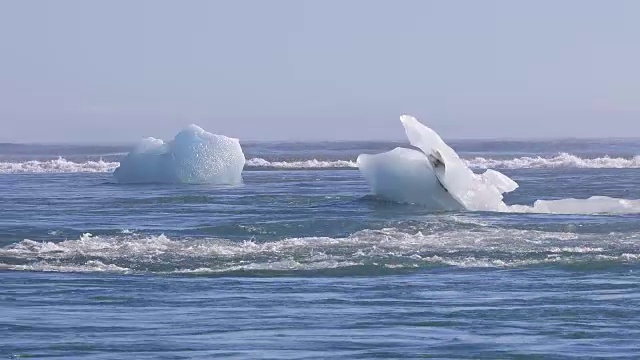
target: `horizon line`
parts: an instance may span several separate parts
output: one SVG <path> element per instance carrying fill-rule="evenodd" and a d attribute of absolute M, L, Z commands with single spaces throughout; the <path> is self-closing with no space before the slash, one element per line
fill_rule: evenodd
<path fill-rule="evenodd" d="M 507 136 L 503 137 L 442 137 L 448 142 L 483 141 L 534 142 L 559 141 L 566 140 L 572 141 L 609 140 L 640 141 L 640 136 L 610 136 L 606 137 L 588 136 L 570 136 L 528 137 Z M 279 139 L 265 140 L 250 138 L 237 138 L 242 143 L 311 143 L 358 143 L 375 142 L 404 143 L 408 141 L 405 139 L 334 139 Z M 125 141 L 88 141 L 84 142 L 70 141 L 30 141 L 22 142 L 0 141 L 0 145 L 48 146 L 63 145 L 92 146 L 128 146 L 136 143 L 145 138 L 141 138 L 137 140 Z M 173 139 L 163 139 L 161 140 L 168 141 Z"/>

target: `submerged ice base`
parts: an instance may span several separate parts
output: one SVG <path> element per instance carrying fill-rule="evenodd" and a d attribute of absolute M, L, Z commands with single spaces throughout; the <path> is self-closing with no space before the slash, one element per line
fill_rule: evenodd
<path fill-rule="evenodd" d="M 482 174 L 475 174 L 452 148 L 447 145 L 436 132 L 419 122 L 411 116 L 404 115 L 400 117 L 410 144 L 417 149 L 397 148 L 385 153 L 371 155 L 363 154 L 358 157 L 357 165 L 372 191 L 379 197 L 396 202 L 420 204 L 429 209 L 447 211 L 454 210 L 578 214 L 611 213 L 640 213 L 640 200 L 628 200 L 599 196 L 583 199 L 537 200 L 533 206 L 523 205 L 508 205 L 503 202 L 503 194 L 518 189 L 518 184 L 507 176 L 493 169 L 488 169 Z M 442 158 L 443 165 L 438 172 L 428 157 L 433 155 Z"/>
<path fill-rule="evenodd" d="M 174 140 L 167 142 L 152 137 L 144 139 L 121 161 L 120 165 L 114 172 L 114 176 L 119 183 L 198 183 L 221 184 L 239 184 L 242 180 L 241 175 L 245 160 L 243 152 L 238 139 L 210 133 L 195 125 L 190 125 L 175 136 Z"/>

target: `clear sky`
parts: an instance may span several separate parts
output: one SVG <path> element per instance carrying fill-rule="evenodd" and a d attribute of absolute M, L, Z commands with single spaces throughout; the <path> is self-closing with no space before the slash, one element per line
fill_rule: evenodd
<path fill-rule="evenodd" d="M 155 0 L 53 1 L 2 0 L 0 10 L 0 141 L 23 142 L 127 142 L 146 136 L 170 138 L 183 126 L 195 122 L 207 130 L 246 139 L 281 140 L 353 139 L 404 139 L 398 115 L 411 113 L 449 138 L 501 137 L 577 137 L 640 136 L 640 0 L 455 1 L 290 0 L 164 1 Z"/>

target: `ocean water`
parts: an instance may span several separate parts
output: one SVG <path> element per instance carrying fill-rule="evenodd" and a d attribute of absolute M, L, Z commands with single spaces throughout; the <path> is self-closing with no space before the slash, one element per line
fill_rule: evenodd
<path fill-rule="evenodd" d="M 324 143 L 242 143 L 247 160 L 242 186 L 174 185 L 119 185 L 110 176 L 128 146 L 32 145 L 0 144 L 0 358 L 97 359 L 204 359 L 217 358 L 312 359 L 418 358 L 481 359 L 640 358 L 640 214 L 584 215 L 429 212 L 419 206 L 391 203 L 373 197 L 354 163 L 358 154 L 387 151 L 400 144 L 380 142 L 328 142 Z M 640 199 L 640 140 L 564 140 L 560 141 L 463 141 L 450 143 L 474 169 L 495 168 L 516 180 L 521 187 L 505 197 L 508 204 L 531 204 L 538 199 L 586 198 L 595 195 Z"/>

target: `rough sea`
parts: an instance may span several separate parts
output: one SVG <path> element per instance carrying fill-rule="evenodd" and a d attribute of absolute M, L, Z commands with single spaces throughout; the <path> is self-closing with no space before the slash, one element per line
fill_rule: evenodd
<path fill-rule="evenodd" d="M 404 144 L 377 142 L 326 142 L 322 143 L 242 143 L 247 160 L 241 186 L 175 185 L 123 185 L 115 183 L 111 173 L 129 147 L 117 146 L 0 144 L 0 358 L 95 359 L 357 359 L 380 358 L 499 359 L 640 358 L 640 214 L 571 215 L 463 212 L 429 212 L 419 206 L 393 203 L 374 198 L 354 162 L 359 153 L 380 153 Z M 586 198 L 599 195 L 631 199 L 640 199 L 640 140 L 561 140 L 553 141 L 454 141 L 449 144 L 475 169 L 495 168 L 520 183 L 520 188 L 504 197 L 508 204 L 531 204 L 538 199 Z"/>

